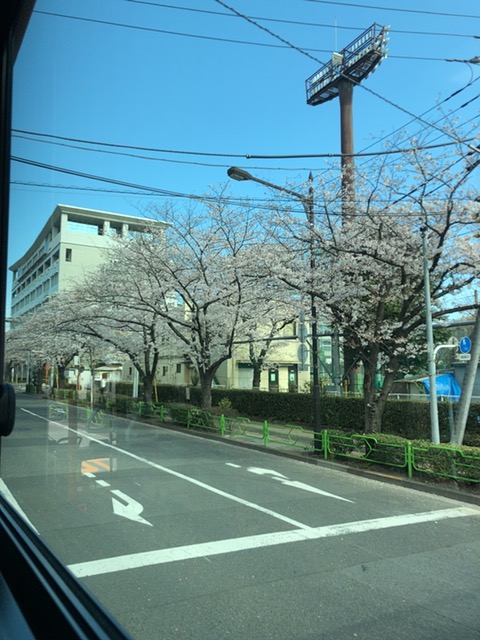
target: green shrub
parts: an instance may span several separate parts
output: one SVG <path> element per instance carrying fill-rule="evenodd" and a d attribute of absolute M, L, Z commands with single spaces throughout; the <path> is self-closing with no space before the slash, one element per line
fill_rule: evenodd
<path fill-rule="evenodd" d="M 223 398 L 218 401 L 218 406 L 222 409 L 227 410 L 232 408 L 232 403 L 230 399 L 226 397 Z"/>
<path fill-rule="evenodd" d="M 231 408 L 241 417 L 297 424 L 310 427 L 313 420 L 313 399 L 311 394 L 299 393 L 271 393 L 266 391 L 212 388 L 212 404 L 217 406 L 228 400 L 231 404 Z M 431 432 L 429 403 L 423 400 L 405 400 L 389 399 L 387 403 L 382 422 L 382 435 L 397 435 L 410 440 L 429 439 Z M 362 397 L 351 397 L 327 395 L 322 394 L 320 401 L 321 427 L 329 429 L 337 429 L 351 433 L 364 433 L 364 402 Z M 480 404 L 473 404 L 470 409 L 465 436 L 465 445 L 480 446 Z M 160 384 L 157 388 L 159 402 L 185 404 L 186 387 Z M 448 442 L 450 438 L 449 417 L 452 408 L 448 402 L 438 402 L 438 409 L 441 442 Z M 201 389 L 197 387 L 190 387 L 190 406 L 201 407 Z"/>
<path fill-rule="evenodd" d="M 218 431 L 214 416 L 208 412 L 202 410 L 197 408 L 190 408 L 188 415 L 188 428 L 212 431 Z"/>
<path fill-rule="evenodd" d="M 124 396 L 119 396 L 117 395 L 110 405 L 112 410 L 113 411 L 118 414 L 128 414 L 131 403 L 131 398 Z"/>
<path fill-rule="evenodd" d="M 173 423 L 186 427 L 188 426 L 188 420 L 189 416 L 190 406 L 186 404 L 176 403 L 171 403 L 166 406 L 166 411 Z"/>

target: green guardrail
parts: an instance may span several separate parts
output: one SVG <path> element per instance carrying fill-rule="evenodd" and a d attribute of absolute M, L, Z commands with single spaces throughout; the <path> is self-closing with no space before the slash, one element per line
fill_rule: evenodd
<path fill-rule="evenodd" d="M 262 440 L 265 446 L 268 444 L 268 425 L 265 421 L 261 423 L 252 422 L 249 418 L 237 417 L 228 417 L 220 416 L 221 435 L 226 435 L 230 437 L 240 437 L 252 440 Z"/>
<path fill-rule="evenodd" d="M 437 445 L 431 445 L 423 447 L 412 444 L 411 448 L 412 460 L 412 469 L 415 473 L 473 483 L 480 483 L 480 455 L 473 453 L 468 453 L 460 448 Z"/>
<path fill-rule="evenodd" d="M 403 472 L 410 478 L 420 476 L 470 483 L 480 483 L 480 449 L 472 447 L 457 447 L 449 445 L 436 445 L 409 441 L 397 436 L 365 434 L 349 434 L 331 429 L 323 429 L 316 442 L 312 431 L 297 425 L 270 424 L 266 421 L 252 421 L 248 418 L 219 415 L 181 404 L 164 406 L 158 403 L 129 401 L 122 405 L 122 411 L 141 417 L 149 417 L 160 423 L 170 422 L 189 429 L 212 433 L 220 436 L 262 442 L 264 446 L 292 448 L 298 451 L 317 454 L 327 460 L 349 460 L 361 465 L 390 467 Z M 68 403 L 52 402 L 49 408 L 49 419 L 68 418 Z"/>
<path fill-rule="evenodd" d="M 315 450 L 313 434 L 311 430 L 305 429 L 297 425 L 268 425 L 264 422 L 264 431 L 266 431 L 267 437 L 267 442 L 275 443 L 277 445 L 299 449 L 303 451 L 309 451 L 313 452 Z"/>
<path fill-rule="evenodd" d="M 397 443 L 382 441 L 375 436 L 364 434 L 355 434 L 351 435 L 341 434 L 324 430 L 323 432 L 323 440 L 324 444 L 323 448 L 324 458 L 335 457 L 346 458 L 371 463 L 382 464 L 407 470 L 409 477 L 411 474 L 412 461 L 411 458 L 411 448 L 408 441 Z"/>

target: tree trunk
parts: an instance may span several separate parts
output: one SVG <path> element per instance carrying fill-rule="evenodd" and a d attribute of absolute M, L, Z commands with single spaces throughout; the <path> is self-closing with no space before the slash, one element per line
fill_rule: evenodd
<path fill-rule="evenodd" d="M 205 371 L 200 370 L 199 373 L 201 389 L 201 404 L 203 409 L 207 410 L 212 407 L 212 393 L 211 389 L 214 376 L 214 373 L 209 370 Z"/>
<path fill-rule="evenodd" d="M 365 433 L 382 433 L 382 421 L 387 401 L 399 368 L 399 362 L 398 358 L 393 358 L 388 364 L 388 368 L 386 372 L 382 387 L 378 392 L 375 388 L 375 377 L 377 369 L 376 359 L 374 368 L 365 366 L 364 385 L 365 428 Z M 379 354 L 377 350 L 377 359 Z"/>
<path fill-rule="evenodd" d="M 267 351 L 271 341 L 269 339 L 265 346 L 261 349 L 259 354 L 256 355 L 253 342 L 249 342 L 249 357 L 253 368 L 253 372 L 252 389 L 257 389 L 258 391 L 260 387 L 261 377 L 261 372 Z"/>
<path fill-rule="evenodd" d="M 252 389 L 256 389 L 259 390 L 260 388 L 262 366 L 258 363 L 252 363 L 253 365 L 253 372 Z"/>
<path fill-rule="evenodd" d="M 381 431 L 381 421 L 379 425 L 376 408 L 377 402 L 377 397 L 375 386 L 375 376 L 377 371 L 379 350 L 377 345 L 371 345 L 363 358 L 364 372 L 363 388 L 364 400 L 364 425 L 365 433 L 377 433 Z"/>
<path fill-rule="evenodd" d="M 151 403 L 153 398 L 153 381 L 151 376 L 145 375 L 144 374 L 143 381 L 143 398 L 144 402 Z"/>
<path fill-rule="evenodd" d="M 57 380 L 58 388 L 64 389 L 65 387 L 65 371 L 66 367 L 62 364 L 58 364 L 57 367 Z"/>

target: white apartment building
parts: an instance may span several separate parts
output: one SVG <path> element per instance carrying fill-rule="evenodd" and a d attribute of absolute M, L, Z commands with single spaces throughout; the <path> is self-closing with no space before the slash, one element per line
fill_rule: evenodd
<path fill-rule="evenodd" d="M 105 258 L 105 250 L 112 245 L 112 239 L 116 236 L 124 237 L 144 230 L 146 223 L 163 224 L 157 221 L 123 214 L 95 210 L 59 204 L 48 219 L 35 241 L 25 254 L 10 267 L 13 274 L 11 301 L 11 317 L 16 318 L 33 309 L 45 301 L 50 294 L 66 289 L 88 271 L 98 266 Z"/>

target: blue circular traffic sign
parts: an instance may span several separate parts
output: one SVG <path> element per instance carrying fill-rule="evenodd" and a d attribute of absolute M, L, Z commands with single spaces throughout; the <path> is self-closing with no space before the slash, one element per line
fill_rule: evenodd
<path fill-rule="evenodd" d="M 471 348 L 471 341 L 469 337 L 464 337 L 460 340 L 459 345 L 459 349 L 461 353 L 469 353 Z"/>

